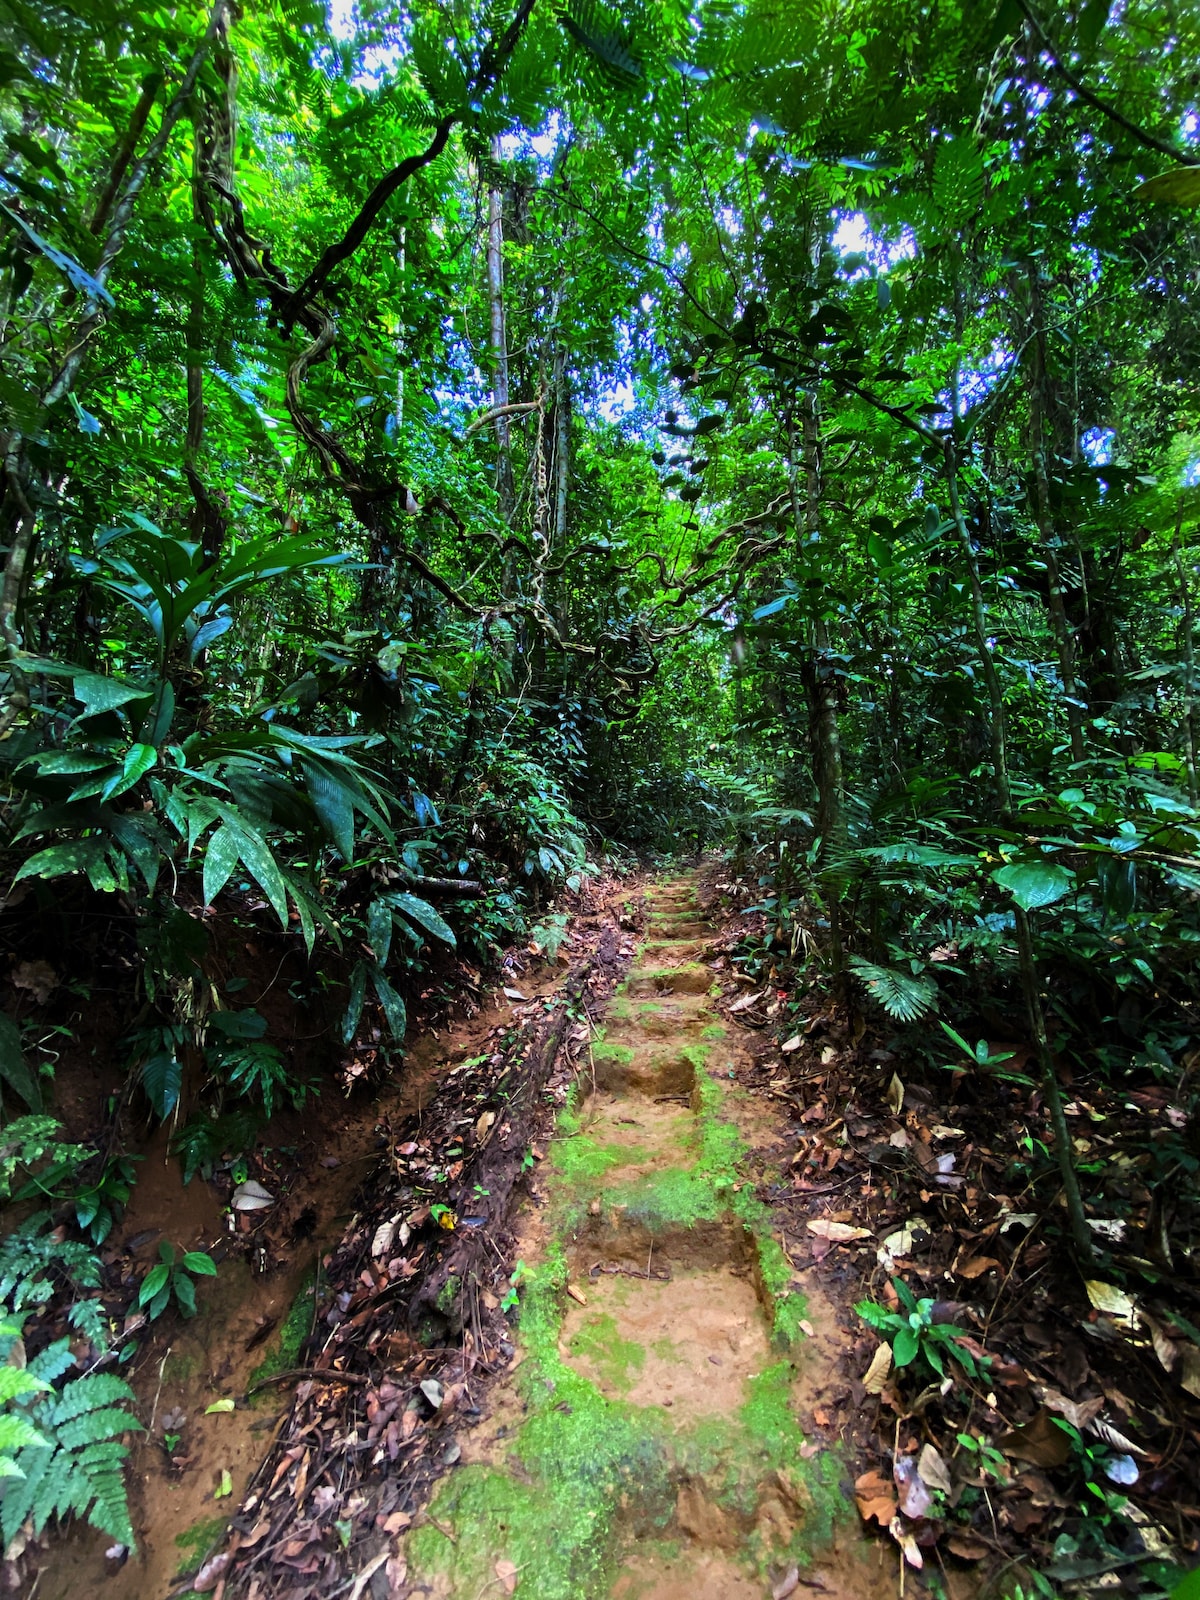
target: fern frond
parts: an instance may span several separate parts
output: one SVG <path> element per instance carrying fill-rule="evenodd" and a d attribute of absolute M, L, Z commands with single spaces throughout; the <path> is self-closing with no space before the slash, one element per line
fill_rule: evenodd
<path fill-rule="evenodd" d="M 912 1022 L 936 1006 L 937 988 L 932 980 L 876 965 L 856 956 L 850 956 L 849 964 L 868 991 L 890 1016 L 901 1022 Z"/>

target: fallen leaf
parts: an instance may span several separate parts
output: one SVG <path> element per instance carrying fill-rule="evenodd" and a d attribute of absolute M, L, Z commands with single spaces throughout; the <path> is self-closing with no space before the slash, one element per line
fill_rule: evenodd
<path fill-rule="evenodd" d="M 1070 1458 L 1071 1442 L 1067 1433 L 1055 1423 L 1049 1411 L 1044 1406 L 1028 1424 L 1007 1431 L 996 1438 L 994 1446 L 1006 1456 L 1031 1462 L 1035 1466 L 1050 1468 L 1061 1466 Z"/>
<path fill-rule="evenodd" d="M 394 1217 L 379 1224 L 373 1237 L 371 1248 L 372 1258 L 379 1259 L 390 1251 L 396 1232 L 399 1221 L 399 1217 Z"/>
<path fill-rule="evenodd" d="M 1147 1455 L 1145 1449 L 1130 1440 L 1112 1425 L 1099 1418 L 1095 1418 L 1088 1425 L 1088 1431 L 1115 1450 L 1128 1455 Z"/>
<path fill-rule="evenodd" d="M 968 1533 L 955 1533 L 947 1540 L 948 1548 L 961 1559 L 969 1561 L 978 1561 L 984 1558 L 988 1553 L 988 1546 L 975 1539 Z"/>
<path fill-rule="evenodd" d="M 515 1002 L 524 1002 L 527 998 L 522 992 L 515 988 L 505 986 L 502 991 L 505 997 Z"/>
<path fill-rule="evenodd" d="M 781 1045 L 780 1048 L 783 1053 L 791 1053 L 800 1048 L 802 1041 L 802 1036 L 798 1034 L 793 1036 Z"/>
<path fill-rule="evenodd" d="M 728 1010 L 732 1013 L 741 1013 L 746 1011 L 763 999 L 767 993 L 766 989 L 742 996 L 731 1004 Z"/>
<path fill-rule="evenodd" d="M 430 1378 L 422 1381 L 419 1386 L 422 1393 L 434 1409 L 439 1409 L 443 1402 L 443 1390 L 441 1384 L 435 1379 Z"/>
<path fill-rule="evenodd" d="M 800 1582 L 798 1565 L 793 1564 L 771 1589 L 772 1600 L 787 1600 L 787 1597 L 793 1594 Z"/>
<path fill-rule="evenodd" d="M 246 1212 L 267 1208 L 274 1203 L 274 1197 L 260 1184 L 251 1178 L 233 1190 L 232 1205 L 234 1210 Z"/>
<path fill-rule="evenodd" d="M 495 1122 L 496 1114 L 492 1111 L 484 1111 L 476 1121 L 474 1132 L 476 1142 L 482 1142 Z"/>
<path fill-rule="evenodd" d="M 893 1073 L 887 1092 L 887 1102 L 893 1114 L 898 1117 L 903 1110 L 904 1098 L 904 1086 L 897 1073 Z"/>
<path fill-rule="evenodd" d="M 887 1271 L 891 1271 L 896 1260 L 911 1255 L 914 1243 L 913 1232 L 910 1224 L 906 1223 L 903 1227 L 888 1235 L 877 1252 L 877 1258 Z"/>
<path fill-rule="evenodd" d="M 979 1256 L 964 1262 L 954 1269 L 956 1276 L 973 1281 L 985 1272 L 999 1267 L 1000 1263 L 997 1259 L 986 1256 Z"/>
<path fill-rule="evenodd" d="M 214 1491 L 214 1500 L 228 1497 L 232 1494 L 233 1488 L 231 1472 L 227 1468 L 222 1470 L 219 1484 Z"/>
<path fill-rule="evenodd" d="M 1124 1240 L 1128 1228 L 1125 1219 L 1087 1219 L 1088 1227 L 1101 1237 L 1111 1242 L 1120 1242 Z"/>
<path fill-rule="evenodd" d="M 574 1284 L 568 1283 L 566 1291 L 569 1296 L 575 1301 L 582 1306 L 586 1306 L 588 1302 L 585 1294 Z"/>
<path fill-rule="evenodd" d="M 923 1557 L 913 1534 L 907 1530 L 901 1517 L 895 1515 L 889 1524 L 888 1530 L 892 1537 L 900 1546 L 907 1564 L 918 1571 L 923 1568 Z"/>
<path fill-rule="evenodd" d="M 930 1130 L 931 1137 L 939 1140 L 966 1137 L 965 1130 L 936 1123 Z"/>
<path fill-rule="evenodd" d="M 1173 1368 L 1180 1355 L 1180 1346 L 1168 1336 L 1165 1329 L 1154 1319 L 1142 1311 L 1139 1318 L 1149 1331 L 1155 1353 L 1165 1371 L 1170 1372 Z"/>
<path fill-rule="evenodd" d="M 815 1338 L 815 1330 L 812 1324 L 806 1319 L 801 1319 L 798 1324 L 799 1330 L 808 1338 Z"/>
<path fill-rule="evenodd" d="M 865 1521 L 875 1520 L 882 1526 L 887 1527 L 895 1516 L 896 1504 L 894 1486 L 877 1471 L 872 1470 L 860 1476 L 855 1483 L 855 1501 L 861 1517 Z"/>
<path fill-rule="evenodd" d="M 518 1583 L 518 1569 L 514 1563 L 506 1559 L 501 1559 L 495 1563 L 494 1570 L 504 1589 L 505 1593 L 510 1594 L 514 1593 Z"/>
<path fill-rule="evenodd" d="M 10 981 L 14 986 L 32 993 L 37 1004 L 45 1005 L 52 991 L 62 982 L 54 969 L 44 960 L 22 961 L 10 975 Z"/>
<path fill-rule="evenodd" d="M 229 1413 L 235 1411 L 235 1402 L 233 1397 L 227 1396 L 219 1399 L 208 1406 L 205 1410 L 206 1415 L 221 1413 Z"/>
<path fill-rule="evenodd" d="M 952 1485 L 947 1465 L 934 1445 L 926 1443 L 921 1452 L 917 1464 L 921 1479 L 932 1488 L 947 1494 L 952 1493 Z"/>
<path fill-rule="evenodd" d="M 920 1474 L 917 1463 L 909 1456 L 896 1456 L 893 1467 L 893 1477 L 898 1493 L 900 1509 L 904 1516 L 914 1521 L 925 1519 L 932 1507 L 932 1498 Z"/>
<path fill-rule="evenodd" d="M 1118 1288 L 1098 1280 L 1087 1280 L 1084 1285 L 1090 1302 L 1095 1309 L 1110 1315 L 1132 1327 L 1136 1314 L 1135 1304 L 1130 1296 Z"/>
<path fill-rule="evenodd" d="M 808 1231 L 819 1237 L 838 1243 L 871 1237 L 869 1230 L 844 1223 L 821 1218 L 810 1220 L 807 1224 Z"/>
<path fill-rule="evenodd" d="M 1189 1345 L 1183 1349 L 1180 1371 L 1180 1384 L 1184 1391 L 1200 1399 L 1200 1351 Z"/>
<path fill-rule="evenodd" d="M 864 1389 L 867 1394 L 876 1395 L 881 1394 L 891 1371 L 893 1356 L 891 1345 L 880 1342 L 862 1379 Z"/>
<path fill-rule="evenodd" d="M 1043 1403 L 1048 1410 L 1062 1417 L 1075 1428 L 1082 1430 L 1090 1424 L 1104 1407 L 1105 1401 L 1103 1396 L 1079 1402 L 1072 1401 L 1062 1394 L 1050 1388 L 1046 1388 L 1041 1391 Z"/>
<path fill-rule="evenodd" d="M 190 1586 L 193 1592 L 201 1594 L 207 1593 L 216 1587 L 217 1582 L 221 1578 L 232 1559 L 232 1554 L 226 1550 L 215 1555 L 203 1564 L 191 1582 Z"/>

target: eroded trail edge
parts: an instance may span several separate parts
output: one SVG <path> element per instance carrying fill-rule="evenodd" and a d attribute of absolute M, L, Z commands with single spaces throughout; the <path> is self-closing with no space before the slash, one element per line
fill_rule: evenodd
<path fill-rule="evenodd" d="M 805 1386 L 829 1367 L 829 1309 L 807 1298 L 743 1163 L 750 1144 L 769 1138 L 768 1113 L 732 1084 L 738 1045 L 710 997 L 714 974 L 702 961 L 708 932 L 689 879 L 650 886 L 648 935 L 586 1056 L 518 1230 L 516 1351 L 508 1374 L 490 1391 L 484 1420 L 459 1434 L 461 1457 L 386 1563 L 392 1593 L 461 1600 L 514 1591 L 549 1600 L 609 1595 L 619 1600 L 755 1600 L 805 1587 L 845 1597 L 873 1595 L 894 1581 L 864 1549 L 846 1507 L 843 1466 L 836 1454 L 806 1440 L 797 1419 Z"/>

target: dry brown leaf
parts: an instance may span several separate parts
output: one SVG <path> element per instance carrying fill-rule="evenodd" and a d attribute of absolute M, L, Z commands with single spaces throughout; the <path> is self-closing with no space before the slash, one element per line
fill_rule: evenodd
<path fill-rule="evenodd" d="M 1116 1428 L 1102 1419 L 1097 1418 L 1088 1423 L 1088 1431 L 1115 1450 L 1132 1455 L 1145 1456 L 1146 1452 L 1144 1448 L 1131 1441 Z"/>
<path fill-rule="evenodd" d="M 949 1550 L 961 1559 L 969 1561 L 978 1561 L 984 1558 L 988 1553 L 988 1546 L 975 1539 L 968 1533 L 957 1533 L 952 1535 L 947 1542 Z"/>
<path fill-rule="evenodd" d="M 889 1525 L 896 1513 L 896 1498 L 893 1484 L 876 1471 L 870 1471 L 860 1476 L 855 1483 L 855 1501 L 861 1517 L 865 1521 L 876 1520 L 883 1528 Z"/>
<path fill-rule="evenodd" d="M 1180 1370 L 1180 1383 L 1184 1390 L 1195 1397 L 1200 1398 L 1200 1351 L 1189 1345 L 1183 1349 Z"/>
<path fill-rule="evenodd" d="M 904 1086 L 897 1073 L 893 1073 L 887 1092 L 887 1102 L 894 1115 L 898 1117 L 903 1110 L 904 1098 Z"/>
<path fill-rule="evenodd" d="M 810 1220 L 807 1224 L 808 1231 L 819 1237 L 838 1243 L 871 1237 L 869 1230 L 844 1223 L 821 1218 Z"/>
<path fill-rule="evenodd" d="M 569 1296 L 577 1303 L 582 1306 L 586 1306 L 588 1302 L 585 1294 L 574 1284 L 568 1283 L 566 1291 Z"/>
<path fill-rule="evenodd" d="M 506 1559 L 501 1559 L 495 1563 L 494 1570 L 506 1593 L 512 1595 L 515 1591 L 518 1580 L 518 1569 L 514 1563 Z"/>
<path fill-rule="evenodd" d="M 1129 1295 L 1115 1286 L 1096 1280 L 1087 1280 L 1084 1285 L 1090 1302 L 1095 1309 L 1110 1315 L 1129 1326 L 1133 1325 L 1136 1314 L 1135 1303 Z"/>
<path fill-rule="evenodd" d="M 1180 1356 L 1180 1346 L 1169 1337 L 1165 1329 L 1156 1321 L 1143 1311 L 1140 1315 L 1142 1323 L 1149 1329 L 1155 1353 L 1165 1371 L 1171 1372 Z"/>
<path fill-rule="evenodd" d="M 947 1494 L 952 1493 L 952 1484 L 946 1463 L 934 1445 L 927 1443 L 923 1448 L 918 1459 L 918 1471 L 921 1478 L 928 1486 Z"/>
<path fill-rule="evenodd" d="M 30 992 L 39 1005 L 44 1005 L 52 992 L 61 981 L 58 975 L 48 963 L 42 960 L 20 962 L 9 977 L 14 986 Z"/>
<path fill-rule="evenodd" d="M 893 1357 L 891 1345 L 880 1342 L 862 1379 L 864 1389 L 867 1394 L 876 1395 L 881 1394 L 891 1371 Z"/>
<path fill-rule="evenodd" d="M 973 1280 L 981 1276 L 984 1272 L 999 1267 L 1000 1263 L 997 1259 L 986 1256 L 979 1256 L 962 1263 L 954 1269 L 957 1276 L 969 1280 Z"/>
<path fill-rule="evenodd" d="M 772 1600 L 787 1600 L 799 1586 L 800 1581 L 798 1565 L 793 1564 L 772 1588 Z"/>
<path fill-rule="evenodd" d="M 915 1569 L 919 1570 L 923 1568 L 923 1557 L 913 1534 L 908 1531 L 902 1517 L 894 1516 L 888 1530 L 893 1538 L 900 1546 L 907 1564 Z"/>
<path fill-rule="evenodd" d="M 1088 1426 L 1104 1407 L 1105 1401 L 1103 1395 L 1079 1402 L 1072 1401 L 1054 1389 L 1046 1388 L 1041 1391 L 1044 1405 L 1048 1410 L 1061 1416 L 1074 1427 L 1081 1430 Z"/>
<path fill-rule="evenodd" d="M 213 1590 L 222 1577 L 232 1558 L 231 1552 L 223 1551 L 205 1562 L 190 1584 L 195 1593 L 204 1594 Z"/>
<path fill-rule="evenodd" d="M 794 1052 L 800 1048 L 802 1041 L 802 1036 L 798 1034 L 785 1041 L 780 1047 L 781 1051 L 786 1054 Z"/>
<path fill-rule="evenodd" d="M 1007 1456 L 1031 1462 L 1035 1466 L 1051 1468 L 1061 1466 L 1070 1458 L 1071 1443 L 1068 1434 L 1055 1423 L 1049 1411 L 1044 1406 L 1029 1423 L 1001 1434 L 994 1442 L 997 1449 Z"/>

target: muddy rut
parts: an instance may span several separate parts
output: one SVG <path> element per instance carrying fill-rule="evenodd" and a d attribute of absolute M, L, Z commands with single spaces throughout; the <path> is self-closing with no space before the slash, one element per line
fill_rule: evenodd
<path fill-rule="evenodd" d="M 805 1593 L 864 1597 L 895 1593 L 895 1569 L 860 1539 L 842 1461 L 806 1441 L 796 1418 L 814 1381 L 827 1377 L 836 1339 L 833 1314 L 796 1279 L 766 1210 L 740 1172 L 747 1145 L 770 1142 L 769 1115 L 732 1085 L 738 1042 L 709 997 L 714 975 L 702 960 L 710 931 L 697 907 L 690 879 L 650 886 L 648 935 L 585 1059 L 573 1102 L 561 1120 L 520 1227 L 521 1255 L 511 1287 L 520 1304 L 514 1361 L 480 1425 L 460 1435 L 463 1456 L 403 1543 L 408 1593 L 463 1600 L 515 1592 L 540 1600 L 609 1596 L 616 1600 L 746 1600 Z"/>

